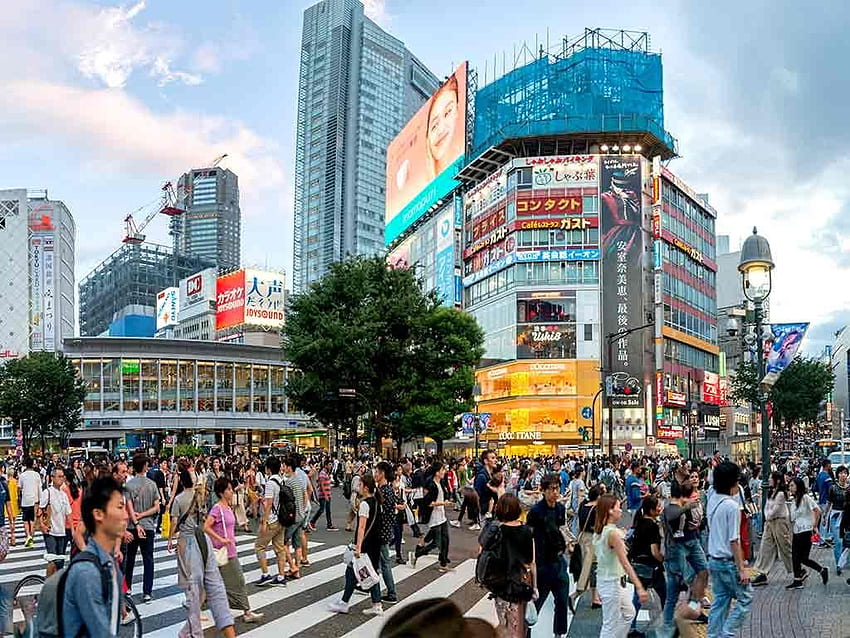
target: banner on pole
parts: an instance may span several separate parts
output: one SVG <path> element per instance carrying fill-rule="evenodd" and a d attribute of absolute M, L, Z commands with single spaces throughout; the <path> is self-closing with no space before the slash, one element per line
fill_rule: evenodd
<path fill-rule="evenodd" d="M 785 324 L 772 324 L 772 329 L 774 336 L 774 340 L 768 354 L 765 369 L 766 373 L 762 383 L 771 386 L 777 381 L 780 375 L 794 359 L 808 327 L 810 323 L 787 323 Z"/>

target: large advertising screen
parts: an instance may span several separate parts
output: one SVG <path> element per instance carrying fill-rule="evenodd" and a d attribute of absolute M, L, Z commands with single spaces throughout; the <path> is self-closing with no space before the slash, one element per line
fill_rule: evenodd
<path fill-rule="evenodd" d="M 642 264 L 644 249 L 642 226 L 642 180 L 640 156 L 600 156 L 600 201 L 603 301 L 603 334 L 613 334 L 630 330 L 646 323 L 642 313 Z M 607 364 L 614 381 L 614 386 L 625 388 L 623 393 L 613 392 L 612 402 L 615 407 L 644 407 L 643 332 L 638 331 L 614 340 L 611 360 Z"/>
<path fill-rule="evenodd" d="M 387 150 L 387 176 L 385 222 L 385 243 L 389 245 L 411 226 L 434 204 L 451 192 L 458 184 L 453 178 L 459 172 L 464 160 L 466 133 L 467 73 L 468 65 L 465 61 L 416 114 L 390 144 Z"/>

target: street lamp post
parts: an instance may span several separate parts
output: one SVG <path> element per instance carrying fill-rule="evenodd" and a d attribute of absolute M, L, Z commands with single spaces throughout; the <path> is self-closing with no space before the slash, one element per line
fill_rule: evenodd
<path fill-rule="evenodd" d="M 758 381 L 760 385 L 765 373 L 763 322 L 763 303 L 770 295 L 772 284 L 772 271 L 775 266 L 768 241 L 757 233 L 757 229 L 753 228 L 753 234 L 748 237 L 743 244 L 738 268 L 742 276 L 743 291 L 746 298 L 754 304 L 754 314 L 758 363 Z M 759 386 L 758 392 L 761 427 L 762 479 L 762 512 L 766 504 L 770 471 L 769 430 L 765 394 Z"/>
<path fill-rule="evenodd" d="M 595 422 L 596 410 L 595 405 L 596 401 L 602 394 L 605 388 L 604 384 L 602 384 L 599 390 L 595 395 L 591 405 L 592 421 L 591 443 L 595 454 L 596 435 L 595 430 Z M 600 426 L 600 453 L 602 446 L 602 429 Z M 600 425 L 603 423 L 600 415 Z"/>
<path fill-rule="evenodd" d="M 654 321 L 649 323 L 626 330 L 611 333 L 606 336 L 607 346 L 607 364 L 608 382 L 606 385 L 606 399 L 608 403 L 608 431 L 609 435 L 608 446 L 608 456 L 613 462 L 613 406 L 612 395 L 607 390 L 613 383 L 612 374 L 613 376 L 613 344 L 616 339 L 622 338 L 632 333 L 645 329 L 655 327 Z"/>

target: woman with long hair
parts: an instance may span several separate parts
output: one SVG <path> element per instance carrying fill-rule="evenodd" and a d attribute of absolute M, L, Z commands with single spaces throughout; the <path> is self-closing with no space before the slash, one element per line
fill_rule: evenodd
<path fill-rule="evenodd" d="M 246 494 L 245 471 L 244 465 L 237 463 L 234 467 L 231 474 L 231 480 L 234 492 L 233 503 L 233 509 L 236 519 L 236 524 L 245 532 L 249 532 L 246 504 Z"/>
<path fill-rule="evenodd" d="M 212 545 L 206 534 L 196 534 L 202 519 L 203 498 L 190 472 L 184 465 L 178 471 L 179 480 L 182 490 L 174 499 L 171 511 L 172 523 L 167 548 L 168 552 L 175 551 L 175 538 L 178 568 L 178 585 L 185 591 L 187 620 L 179 634 L 179 638 L 203 638 L 204 632 L 200 617 L 202 601 L 206 598 L 217 628 L 225 638 L 236 637 L 232 614 L 229 607 L 227 593 L 215 559 Z M 200 543 L 207 546 L 203 550 Z"/>
<path fill-rule="evenodd" d="M 628 576 L 637 592 L 640 603 L 645 604 L 648 599 L 647 593 L 628 559 L 623 534 L 617 525 L 622 515 L 619 500 L 612 495 L 605 494 L 598 499 L 593 542 L 597 559 L 597 585 L 602 603 L 603 622 L 599 638 L 626 638 L 632 621 L 635 615 L 631 588 L 622 586 L 621 582 L 624 576 Z"/>
<path fill-rule="evenodd" d="M 521 508 L 517 497 L 510 493 L 500 496 L 494 510 L 495 518 L 500 522 L 502 554 L 507 560 L 506 568 L 507 582 L 524 583 L 536 589 L 535 549 L 532 530 L 520 521 Z M 504 638 L 525 638 L 527 630 L 525 617 L 526 607 L 529 601 L 513 597 L 506 591 L 494 591 L 493 594 L 499 625 L 502 629 Z"/>
<path fill-rule="evenodd" d="M 62 491 L 66 494 L 71 508 L 71 512 L 66 521 L 66 533 L 67 541 L 70 547 L 70 555 L 72 559 L 79 552 L 85 550 L 87 542 L 84 536 L 85 529 L 82 520 L 82 516 L 81 509 L 83 494 L 77 481 L 75 472 L 70 472 L 66 474 L 65 481 Z"/>
<path fill-rule="evenodd" d="M 805 576 L 802 567 L 806 566 L 820 573 L 824 585 L 828 583 L 829 570 L 810 558 L 813 530 L 817 530 L 821 513 L 820 509 L 806 490 L 805 484 L 801 478 L 795 477 L 789 486 L 789 493 L 791 497 L 790 512 L 790 517 L 793 533 L 791 546 L 792 550 L 792 563 L 794 575 L 794 579 L 785 589 L 802 589 Z"/>
<path fill-rule="evenodd" d="M 9 472 L 7 482 L 9 494 L 9 500 L 11 519 L 7 523 L 9 530 L 9 542 L 11 546 L 16 546 L 15 533 L 16 522 L 19 511 L 18 473 L 18 468 L 12 467 Z"/>
<path fill-rule="evenodd" d="M 360 495 L 355 532 L 355 539 L 354 558 L 359 559 L 364 552 L 368 557 L 376 573 L 380 573 L 381 533 L 381 494 L 376 488 L 376 483 L 372 474 L 365 474 L 360 477 L 359 488 Z M 345 573 L 345 583 L 344 590 L 341 600 L 330 604 L 329 608 L 332 612 L 347 614 L 349 610 L 349 603 L 358 582 L 352 564 L 348 564 Z M 379 581 L 370 590 L 372 606 L 364 610 L 363 614 L 383 616 L 383 610 L 381 602 L 381 586 Z"/>
<path fill-rule="evenodd" d="M 604 484 L 600 482 L 589 490 L 587 498 L 580 505 L 577 516 L 579 524 L 578 544 L 572 551 L 580 551 L 582 559 L 580 574 L 577 579 L 576 590 L 573 597 L 577 598 L 589 588 L 591 593 L 591 603 L 593 608 L 600 608 L 601 604 L 596 587 L 596 576 L 594 567 L 596 561 L 593 543 L 593 538 L 598 500 L 601 495 L 605 493 L 606 489 Z"/>
<path fill-rule="evenodd" d="M 794 574 L 791 552 L 791 532 L 788 507 L 791 502 L 788 496 L 788 487 L 785 480 L 785 476 L 780 472 L 774 471 L 769 478 L 767 500 L 763 514 L 764 518 L 764 526 L 757 558 L 754 568 L 756 575 L 751 581 L 753 587 L 768 585 L 767 575 L 778 557 L 782 560 L 786 570 L 790 574 Z"/>
<path fill-rule="evenodd" d="M 263 613 L 256 613 L 251 611 L 244 577 L 236 550 L 236 516 L 231 507 L 234 496 L 231 480 L 222 476 L 217 479 L 213 486 L 213 490 L 219 500 L 216 504 L 212 506 L 205 521 L 204 530 L 211 540 L 214 548 L 219 549 L 223 547 L 227 547 L 228 561 L 225 565 L 218 565 L 227 595 L 229 605 L 233 609 L 239 609 L 244 611 L 243 619 L 248 623 L 257 622 L 263 618 Z"/>

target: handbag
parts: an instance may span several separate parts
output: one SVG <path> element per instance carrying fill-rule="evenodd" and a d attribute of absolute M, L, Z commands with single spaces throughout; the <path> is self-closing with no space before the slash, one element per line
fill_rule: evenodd
<path fill-rule="evenodd" d="M 213 549 L 213 553 L 217 564 L 220 567 L 226 566 L 229 561 L 228 550 L 227 546 L 221 546 L 223 547 Z"/>
<path fill-rule="evenodd" d="M 528 627 L 532 627 L 537 624 L 538 618 L 538 612 L 535 604 L 531 601 L 526 605 L 525 616 L 525 622 Z"/>
<path fill-rule="evenodd" d="M 353 566 L 355 560 L 356 538 L 355 542 L 349 543 L 343 551 L 343 563 L 348 566 Z M 364 539 L 368 536 L 377 518 L 377 513 L 372 519 L 372 521 L 367 528 L 364 535 Z"/>

